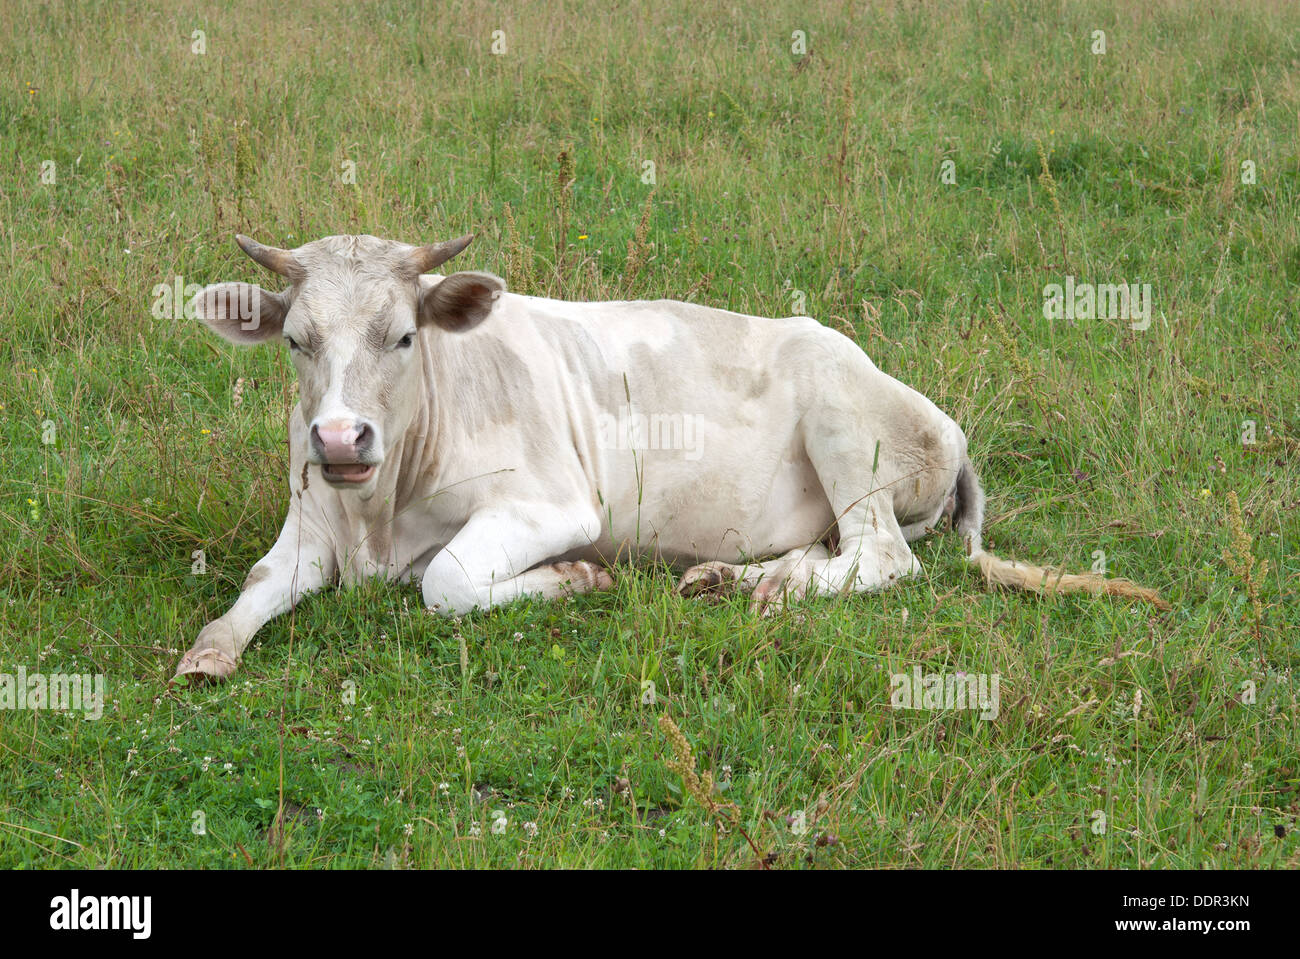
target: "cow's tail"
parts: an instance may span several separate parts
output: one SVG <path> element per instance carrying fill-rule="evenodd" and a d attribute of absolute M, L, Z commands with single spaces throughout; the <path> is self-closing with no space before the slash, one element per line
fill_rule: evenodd
<path fill-rule="evenodd" d="M 970 460 L 966 457 L 959 472 L 956 485 L 953 524 L 963 540 L 969 562 L 977 566 L 989 585 L 1008 587 L 1042 593 L 1087 592 L 1095 596 L 1108 595 L 1143 600 L 1165 611 L 1171 608 L 1157 592 L 1137 585 L 1126 579 L 1109 578 L 1093 573 L 1067 573 L 1061 570 L 1006 560 L 984 550 L 981 541 L 985 496 Z"/>

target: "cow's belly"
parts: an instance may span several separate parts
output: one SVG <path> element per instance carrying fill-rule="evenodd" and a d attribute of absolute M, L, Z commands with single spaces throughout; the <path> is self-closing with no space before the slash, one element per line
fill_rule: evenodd
<path fill-rule="evenodd" d="M 760 440 L 718 445 L 698 464 L 685 463 L 649 451 L 639 461 L 640 486 L 629 483 L 622 495 L 610 499 L 606 513 L 606 542 L 594 552 L 657 559 L 681 567 L 712 560 L 736 563 L 777 555 L 825 539 L 834 527 L 834 515 L 816 472 L 804 452 L 802 441 L 791 437 L 782 448 L 763 450 Z"/>
<path fill-rule="evenodd" d="M 753 548 L 760 550 L 766 547 L 765 555 L 781 554 L 825 539 L 834 532 L 835 520 L 832 508 L 812 463 L 801 452 L 798 456 L 784 459 L 773 476 L 770 490 L 762 513 L 754 519 Z M 727 559 L 720 555 L 712 558 Z"/>

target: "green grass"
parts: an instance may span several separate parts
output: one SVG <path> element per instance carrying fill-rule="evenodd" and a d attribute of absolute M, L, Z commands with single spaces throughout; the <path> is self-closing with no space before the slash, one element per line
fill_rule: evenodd
<path fill-rule="evenodd" d="M 734 824 L 725 829 L 686 792 L 657 718 L 671 715 L 739 810 L 738 824 L 776 867 L 1295 867 L 1300 861 L 1297 685 L 1298 390 L 1300 10 L 1286 2 L 770 4 L 533 4 L 517 11 L 460 1 L 417 23 L 408 3 L 233 5 L 19 2 L 0 6 L 0 152 L 0 670 L 103 672 L 109 691 L 104 718 L 0 709 L 0 866 L 388 866 L 747 867 L 757 858 Z M 1001 554 L 1086 569 L 1101 549 L 1110 572 L 1162 590 L 1174 610 L 986 591 L 950 534 L 917 545 L 926 576 L 881 594 L 813 602 L 771 619 L 753 619 L 739 600 L 713 605 L 677 599 L 669 571 L 619 569 L 615 591 L 551 604 L 523 603 L 452 623 L 423 613 L 417 589 L 379 584 L 316 596 L 260 632 L 233 683 L 203 690 L 168 690 L 176 658 L 229 603 L 283 520 L 293 371 L 283 352 L 228 348 L 195 322 L 151 316 L 155 285 L 262 278 L 231 242 L 238 230 L 279 246 L 352 231 L 427 243 L 473 230 L 479 238 L 457 265 L 500 272 L 516 291 L 585 299 L 670 296 L 761 315 L 787 315 L 799 290 L 810 314 L 853 335 L 880 367 L 926 393 L 963 425 L 990 496 L 988 538 Z M 888 676 L 919 664 L 928 672 L 998 673 L 1002 710 L 991 723 L 965 711 L 892 711 Z M 1069 275 L 1088 282 L 1151 282 L 1156 311 L 1145 332 L 1117 320 L 1043 320 L 1043 287 Z M 1238 494 L 1257 566 L 1249 581 L 1228 566 L 1230 492 Z M 556 184 L 562 151 L 573 161 L 572 186 Z M 809 54 L 790 54 L 793 30 L 807 31 Z M 1257 445 L 1242 445 L 1243 420 L 1256 421 Z M 191 54 L 193 30 L 206 31 L 207 53 Z M 191 575 L 193 551 L 206 552 L 207 574 Z M 1096 29 L 1106 30 L 1106 55 L 1089 52 Z"/>

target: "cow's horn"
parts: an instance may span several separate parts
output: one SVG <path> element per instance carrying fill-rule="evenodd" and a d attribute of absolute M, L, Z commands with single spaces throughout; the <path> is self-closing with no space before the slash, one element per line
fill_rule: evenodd
<path fill-rule="evenodd" d="M 245 254 L 265 268 L 296 282 L 303 277 L 304 271 L 291 251 L 263 245 L 244 235 L 236 235 L 235 240 Z"/>
<path fill-rule="evenodd" d="M 408 261 L 408 267 L 413 274 L 418 275 L 431 271 L 460 253 L 475 239 L 471 233 L 459 238 L 417 248 L 413 250 Z"/>

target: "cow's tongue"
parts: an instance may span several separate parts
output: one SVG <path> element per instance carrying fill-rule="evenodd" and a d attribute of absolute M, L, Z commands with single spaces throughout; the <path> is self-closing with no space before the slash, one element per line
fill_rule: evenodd
<path fill-rule="evenodd" d="M 366 464 L 354 463 L 356 464 L 328 464 L 327 468 L 330 473 L 345 476 L 350 476 L 361 475 L 371 468 Z"/>

